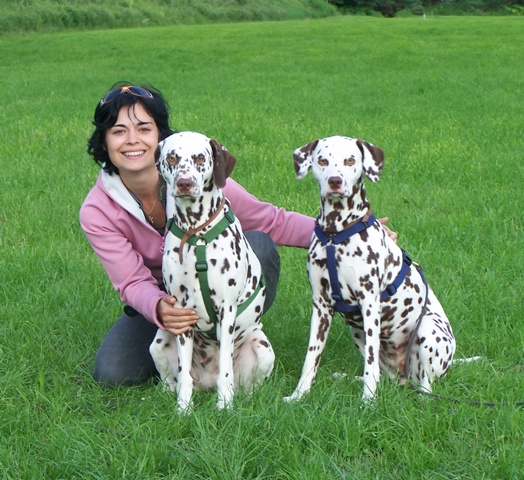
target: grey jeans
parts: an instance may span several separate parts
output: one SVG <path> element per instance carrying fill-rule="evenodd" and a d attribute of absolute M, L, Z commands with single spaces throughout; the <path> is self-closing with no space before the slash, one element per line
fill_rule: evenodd
<path fill-rule="evenodd" d="M 158 375 L 152 358 L 149 352 L 149 347 L 155 336 L 158 327 L 145 319 L 141 314 L 130 309 L 126 308 L 101 343 L 94 362 L 93 377 L 101 386 L 112 387 L 119 385 L 134 385 L 146 382 L 153 377 Z M 266 282 L 266 298 L 264 306 L 264 313 L 268 310 L 274 301 L 280 272 L 280 258 L 274 243 L 268 235 L 260 232 L 244 232 L 247 239 L 261 263 L 263 272 Z"/>

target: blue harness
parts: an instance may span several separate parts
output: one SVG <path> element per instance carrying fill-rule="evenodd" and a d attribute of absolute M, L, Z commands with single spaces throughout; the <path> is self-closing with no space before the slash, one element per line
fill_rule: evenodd
<path fill-rule="evenodd" d="M 360 312 L 359 305 L 349 305 L 345 303 L 342 297 L 340 283 L 338 277 L 335 258 L 336 246 L 356 234 L 368 228 L 375 223 L 376 218 L 372 213 L 367 221 L 362 220 L 352 225 L 345 230 L 329 237 L 320 227 L 317 222 L 314 231 L 322 245 L 326 247 L 327 263 L 328 270 L 332 291 L 332 298 L 335 302 L 335 312 L 348 313 Z M 394 295 L 403 283 L 411 265 L 412 261 L 408 254 L 402 249 L 403 259 L 401 270 L 395 279 L 381 294 L 381 302 Z"/>

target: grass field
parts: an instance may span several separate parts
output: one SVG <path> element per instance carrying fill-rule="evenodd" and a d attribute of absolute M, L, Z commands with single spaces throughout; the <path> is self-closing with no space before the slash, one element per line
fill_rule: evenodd
<path fill-rule="evenodd" d="M 521 479 L 524 468 L 524 414 L 517 402 L 524 400 L 523 255 L 523 162 L 524 18 L 461 18 L 395 19 L 340 17 L 311 21 L 116 30 L 0 38 L 0 117 L 3 128 L 0 144 L 0 320 L 0 479 Z M 367 186 L 375 214 L 391 217 L 390 227 L 399 232 L 399 243 L 419 261 L 448 314 L 456 334 L 459 357 L 481 355 L 482 361 L 453 367 L 445 379 L 434 386 L 435 393 L 460 400 L 456 403 L 420 395 L 383 380 L 375 409 L 360 409 L 361 384 L 351 379 L 362 372 L 362 362 L 341 319 L 334 324 L 315 387 L 304 401 L 289 406 L 281 400 L 296 387 L 307 345 L 310 304 L 304 250 L 281 248 L 282 272 L 277 301 L 263 321 L 278 357 L 273 377 L 251 399 L 239 398 L 231 412 L 216 412 L 214 393 L 198 393 L 193 416 L 177 417 L 174 399 L 155 385 L 106 391 L 95 385 L 90 375 L 96 349 L 122 307 L 78 226 L 78 210 L 98 171 L 85 152 L 95 105 L 113 82 L 124 79 L 151 83 L 161 89 L 171 102 L 173 126 L 180 130 L 196 130 L 218 139 L 240 159 L 233 177 L 261 199 L 314 216 L 318 210 L 318 192 L 312 177 L 295 182 L 291 151 L 315 138 L 336 134 L 362 138 L 384 148 L 387 160 L 380 183 Z M 347 372 L 348 380 L 333 380 L 333 372 Z M 493 408 L 469 402 L 501 402 Z"/>

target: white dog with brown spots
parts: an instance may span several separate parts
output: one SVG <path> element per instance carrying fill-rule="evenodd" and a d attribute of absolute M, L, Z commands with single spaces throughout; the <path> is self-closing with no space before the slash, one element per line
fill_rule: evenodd
<path fill-rule="evenodd" d="M 388 235 L 381 223 L 373 216 L 365 193 L 364 175 L 374 182 L 378 181 L 384 162 L 384 155 L 381 149 L 365 141 L 341 136 L 335 136 L 314 141 L 294 151 L 294 163 L 298 180 L 311 170 L 320 187 L 321 210 L 309 250 L 307 265 L 313 300 L 309 343 L 301 377 L 294 392 L 285 401 L 298 400 L 308 392 L 313 384 L 335 312 L 340 312 L 349 325 L 353 340 L 364 357 L 364 388 L 362 398 L 368 400 L 374 398 L 381 371 L 403 382 L 409 379 L 416 382 L 426 391 L 430 392 L 433 380 L 444 375 L 451 363 L 455 350 L 455 341 L 450 324 L 442 307 L 431 289 L 427 284 L 421 271 Z"/>
<path fill-rule="evenodd" d="M 265 290 L 260 263 L 244 236 L 240 225 L 221 190 L 236 163 L 236 159 L 217 141 L 195 132 L 182 132 L 171 135 L 159 144 L 158 168 L 167 185 L 168 221 L 169 232 L 166 236 L 163 263 L 164 284 L 168 292 L 176 298 L 178 306 L 195 309 L 200 319 L 188 332 L 176 336 L 160 328 L 149 349 L 162 380 L 168 388 L 177 392 L 179 413 L 191 410 L 193 387 L 218 389 L 217 408 L 228 408 L 240 387 L 247 393 L 270 376 L 274 363 L 274 354 L 271 344 L 262 330 L 261 318 L 265 296 Z"/>

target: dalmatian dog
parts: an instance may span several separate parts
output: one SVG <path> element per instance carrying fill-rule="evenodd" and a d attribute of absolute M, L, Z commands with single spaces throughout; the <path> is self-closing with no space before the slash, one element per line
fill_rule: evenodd
<path fill-rule="evenodd" d="M 166 290 L 178 300 L 176 306 L 195 309 L 200 319 L 187 333 L 176 335 L 159 328 L 149 350 L 166 388 L 177 392 L 178 411 L 182 413 L 191 411 L 193 388 L 218 388 L 218 409 L 230 407 L 235 394 L 241 389 L 248 394 L 271 374 L 275 358 L 271 344 L 262 330 L 261 318 L 265 296 L 265 290 L 260 263 L 244 236 L 240 225 L 222 191 L 226 181 L 236 163 L 235 157 L 216 141 L 196 132 L 183 132 L 173 134 L 160 143 L 157 152 L 157 166 L 166 183 L 168 223 L 163 259 L 163 277 Z"/>
<path fill-rule="evenodd" d="M 364 358 L 363 391 L 362 399 L 366 402 L 372 401 L 376 394 L 377 385 L 382 372 L 404 384 L 408 380 L 418 383 L 424 391 L 431 392 L 431 383 L 437 378 L 443 376 L 451 364 L 455 349 L 455 341 L 450 324 L 442 307 L 425 280 L 421 270 L 389 236 L 384 228 L 371 212 L 364 185 L 364 175 L 374 182 L 378 181 L 384 162 L 384 154 L 381 149 L 367 142 L 342 136 L 335 136 L 314 141 L 296 150 L 293 155 L 297 179 L 301 179 L 311 170 L 320 187 L 321 208 L 309 250 L 307 267 L 313 299 L 309 343 L 301 377 L 294 392 L 284 399 L 289 402 L 299 399 L 308 393 L 314 381 L 335 312 L 339 312 L 350 326 L 352 338 Z"/>

